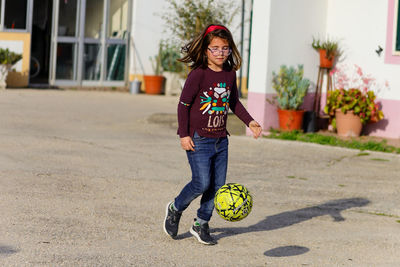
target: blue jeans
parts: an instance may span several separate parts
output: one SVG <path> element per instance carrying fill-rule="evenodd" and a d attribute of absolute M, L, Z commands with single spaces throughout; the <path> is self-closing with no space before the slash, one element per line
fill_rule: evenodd
<path fill-rule="evenodd" d="M 181 211 L 185 210 L 194 199 L 201 195 L 200 207 L 197 212 L 197 217 L 208 222 L 210 220 L 214 207 L 214 197 L 217 190 L 225 184 L 226 178 L 228 158 L 228 137 L 218 138 L 213 138 L 201 137 L 195 132 L 193 139 L 195 146 L 195 151 L 187 151 L 187 155 L 192 173 L 192 180 L 186 185 L 175 199 L 174 205 L 177 210 Z"/>

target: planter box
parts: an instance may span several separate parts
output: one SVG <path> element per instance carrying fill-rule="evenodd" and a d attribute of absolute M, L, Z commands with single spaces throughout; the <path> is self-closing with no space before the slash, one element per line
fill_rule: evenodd
<path fill-rule="evenodd" d="M 9 66 L 7 65 L 1 64 L 0 67 L 0 90 L 4 90 L 5 89 L 7 85 L 6 82 L 9 70 Z"/>
<path fill-rule="evenodd" d="M 181 93 L 182 89 L 180 78 L 179 74 L 175 72 L 163 72 L 163 77 L 164 75 L 166 79 L 165 86 L 165 95 L 178 95 Z"/>

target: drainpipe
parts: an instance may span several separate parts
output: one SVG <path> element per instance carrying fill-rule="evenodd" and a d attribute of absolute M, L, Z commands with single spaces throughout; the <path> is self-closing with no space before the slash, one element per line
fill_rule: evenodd
<path fill-rule="evenodd" d="M 253 14 L 253 4 L 254 0 L 251 0 L 250 9 L 250 15 L 249 32 L 249 40 L 248 53 L 247 70 L 247 75 L 246 88 L 249 88 L 249 73 L 251 49 L 252 32 Z"/>
<path fill-rule="evenodd" d="M 240 54 L 243 55 L 244 45 L 244 22 L 245 4 L 245 0 L 242 0 L 242 5 L 241 22 L 241 49 Z M 238 88 L 239 93 L 239 97 L 242 97 L 242 69 L 244 68 L 240 68 L 239 77 L 239 90 Z"/>

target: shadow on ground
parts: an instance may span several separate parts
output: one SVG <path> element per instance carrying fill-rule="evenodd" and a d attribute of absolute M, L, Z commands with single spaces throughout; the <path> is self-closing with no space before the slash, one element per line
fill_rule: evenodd
<path fill-rule="evenodd" d="M 225 237 L 253 232 L 258 232 L 274 230 L 286 227 L 309 220 L 316 217 L 330 215 L 336 223 L 337 222 L 344 221 L 345 219 L 341 214 L 342 211 L 352 208 L 365 206 L 369 204 L 369 200 L 362 198 L 350 198 L 348 199 L 342 199 L 334 200 L 315 206 L 281 213 L 267 217 L 263 220 L 253 225 L 246 227 L 215 228 L 210 231 L 214 233 L 213 237 L 218 240 Z M 191 236 L 189 232 L 177 236 L 177 239 L 183 239 Z"/>
<path fill-rule="evenodd" d="M 308 252 L 309 250 L 308 248 L 300 246 L 282 246 L 284 247 L 280 247 L 269 250 L 264 253 L 265 256 L 274 257 L 283 257 L 294 256 L 304 254 Z"/>
<path fill-rule="evenodd" d="M 12 247 L 3 245 L 0 244 L 0 256 L 6 256 L 17 253 L 18 251 L 18 250 Z"/>
<path fill-rule="evenodd" d="M 306 221 L 319 216 L 329 215 L 337 222 L 345 220 L 341 214 L 342 211 L 355 207 L 360 207 L 369 204 L 369 200 L 362 198 L 351 198 L 349 199 L 342 199 L 330 201 L 320 205 L 310 207 L 292 211 L 285 212 L 267 217 L 263 220 L 253 225 L 245 227 L 215 228 L 213 232 L 219 234 L 214 234 L 215 239 L 219 239 L 230 236 L 252 232 L 268 231 L 282 228 Z"/>

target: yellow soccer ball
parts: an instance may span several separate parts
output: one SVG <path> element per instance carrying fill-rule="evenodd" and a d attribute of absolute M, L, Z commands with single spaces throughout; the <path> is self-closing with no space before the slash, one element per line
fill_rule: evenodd
<path fill-rule="evenodd" d="M 253 204 L 253 200 L 251 195 L 245 186 L 237 183 L 228 183 L 223 186 L 217 191 L 215 196 L 214 201 L 215 208 L 217 212 L 224 220 L 231 221 L 239 221 L 243 219 L 248 216 L 252 209 Z"/>

